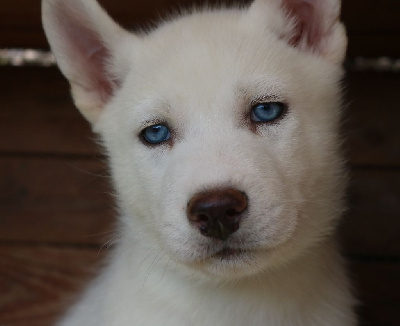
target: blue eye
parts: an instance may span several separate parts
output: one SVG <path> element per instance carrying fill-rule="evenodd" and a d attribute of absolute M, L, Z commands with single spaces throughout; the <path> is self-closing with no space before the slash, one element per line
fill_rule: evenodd
<path fill-rule="evenodd" d="M 266 103 L 261 103 L 257 104 L 252 107 L 251 116 L 252 121 L 257 122 L 271 122 L 278 119 L 283 113 L 285 109 L 285 104 L 278 102 L 268 102 Z"/>
<path fill-rule="evenodd" d="M 144 140 L 150 144 L 159 144 L 166 141 L 170 139 L 171 136 L 169 128 L 167 126 L 160 124 L 156 124 L 158 125 L 153 125 L 146 128 L 142 130 L 142 136 Z"/>

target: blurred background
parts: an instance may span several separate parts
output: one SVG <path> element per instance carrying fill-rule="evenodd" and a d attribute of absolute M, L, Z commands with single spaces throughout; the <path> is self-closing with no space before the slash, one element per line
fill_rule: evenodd
<path fill-rule="evenodd" d="M 40 0 L 1 0 L 0 11 L 0 326 L 46 326 L 51 324 L 89 277 L 107 250 L 114 224 L 114 210 L 103 157 L 94 143 L 89 126 L 73 106 L 67 83 L 54 65 L 41 27 L 40 16 Z M 344 82 L 346 89 L 346 117 L 343 128 L 346 138 L 345 147 L 351 173 L 351 180 L 347 198 L 349 208 L 339 233 L 349 265 L 350 274 L 360 303 L 357 310 L 361 319 L 360 325 L 383 326 L 400 326 L 400 111 L 398 99 L 400 95 L 400 0 L 343 0 L 343 17 L 349 33 L 349 49 L 346 64 L 347 76 Z M 150 27 L 175 8 L 189 6 L 195 2 L 190 0 L 101 0 L 102 5 L 124 26 L 133 29 L 143 25 Z"/>

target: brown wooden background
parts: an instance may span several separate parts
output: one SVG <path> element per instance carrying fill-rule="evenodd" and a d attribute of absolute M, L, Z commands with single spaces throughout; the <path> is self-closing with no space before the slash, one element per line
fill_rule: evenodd
<path fill-rule="evenodd" d="M 21 67 L 0 67 L 0 325 L 19 326 L 48 326 L 62 309 L 68 296 L 76 292 L 103 254 L 101 247 L 107 240 L 113 227 L 113 206 L 108 194 L 106 171 L 92 138 L 88 125 L 73 107 L 66 82 L 55 68 Z M 355 71 L 350 67 L 346 81 L 348 102 L 347 117 L 344 129 L 347 139 L 346 146 L 351 169 L 351 186 L 348 194 L 349 210 L 340 232 L 355 288 L 361 303 L 358 310 L 364 325 L 400 326 L 400 110 L 398 102 L 400 87 L 400 73 L 365 71 Z M 357 56 L 373 57 L 384 56 L 400 58 L 400 0 L 343 0 L 343 18 L 348 27 L 350 41 L 349 62 Z M 2 0 L 0 7 L 0 47 L 23 47 L 48 48 L 40 25 L 40 0 Z M 115 18 L 129 28 L 149 23 L 178 4 L 185 5 L 183 0 L 151 0 L 143 1 L 103 0 L 103 4 Z"/>

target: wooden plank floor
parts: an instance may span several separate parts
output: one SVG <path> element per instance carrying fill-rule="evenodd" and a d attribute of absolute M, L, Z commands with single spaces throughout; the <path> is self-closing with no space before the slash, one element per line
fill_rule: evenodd
<path fill-rule="evenodd" d="M 107 250 L 100 248 L 111 238 L 114 225 L 114 210 L 106 168 L 101 155 L 92 141 L 93 136 L 87 124 L 72 105 L 67 84 L 55 68 L 0 68 L 0 325 L 21 326 L 49 326 L 92 273 Z M 348 97 L 347 117 L 343 132 L 347 137 L 346 147 L 351 167 L 351 180 L 348 195 L 349 210 L 341 227 L 340 234 L 349 263 L 350 272 L 360 303 L 359 312 L 363 325 L 400 326 L 400 197 L 400 111 L 397 103 L 400 86 L 400 74 L 350 73 L 346 81 Z"/>

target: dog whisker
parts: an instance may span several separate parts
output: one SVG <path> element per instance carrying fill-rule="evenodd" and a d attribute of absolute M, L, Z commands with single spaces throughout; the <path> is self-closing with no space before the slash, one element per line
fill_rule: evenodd
<path fill-rule="evenodd" d="M 165 255 L 165 253 L 162 249 L 158 251 L 158 252 L 155 256 L 153 260 L 149 266 L 147 272 L 144 277 L 143 282 L 143 288 L 145 285 L 146 281 L 150 275 L 152 270 Z"/>

